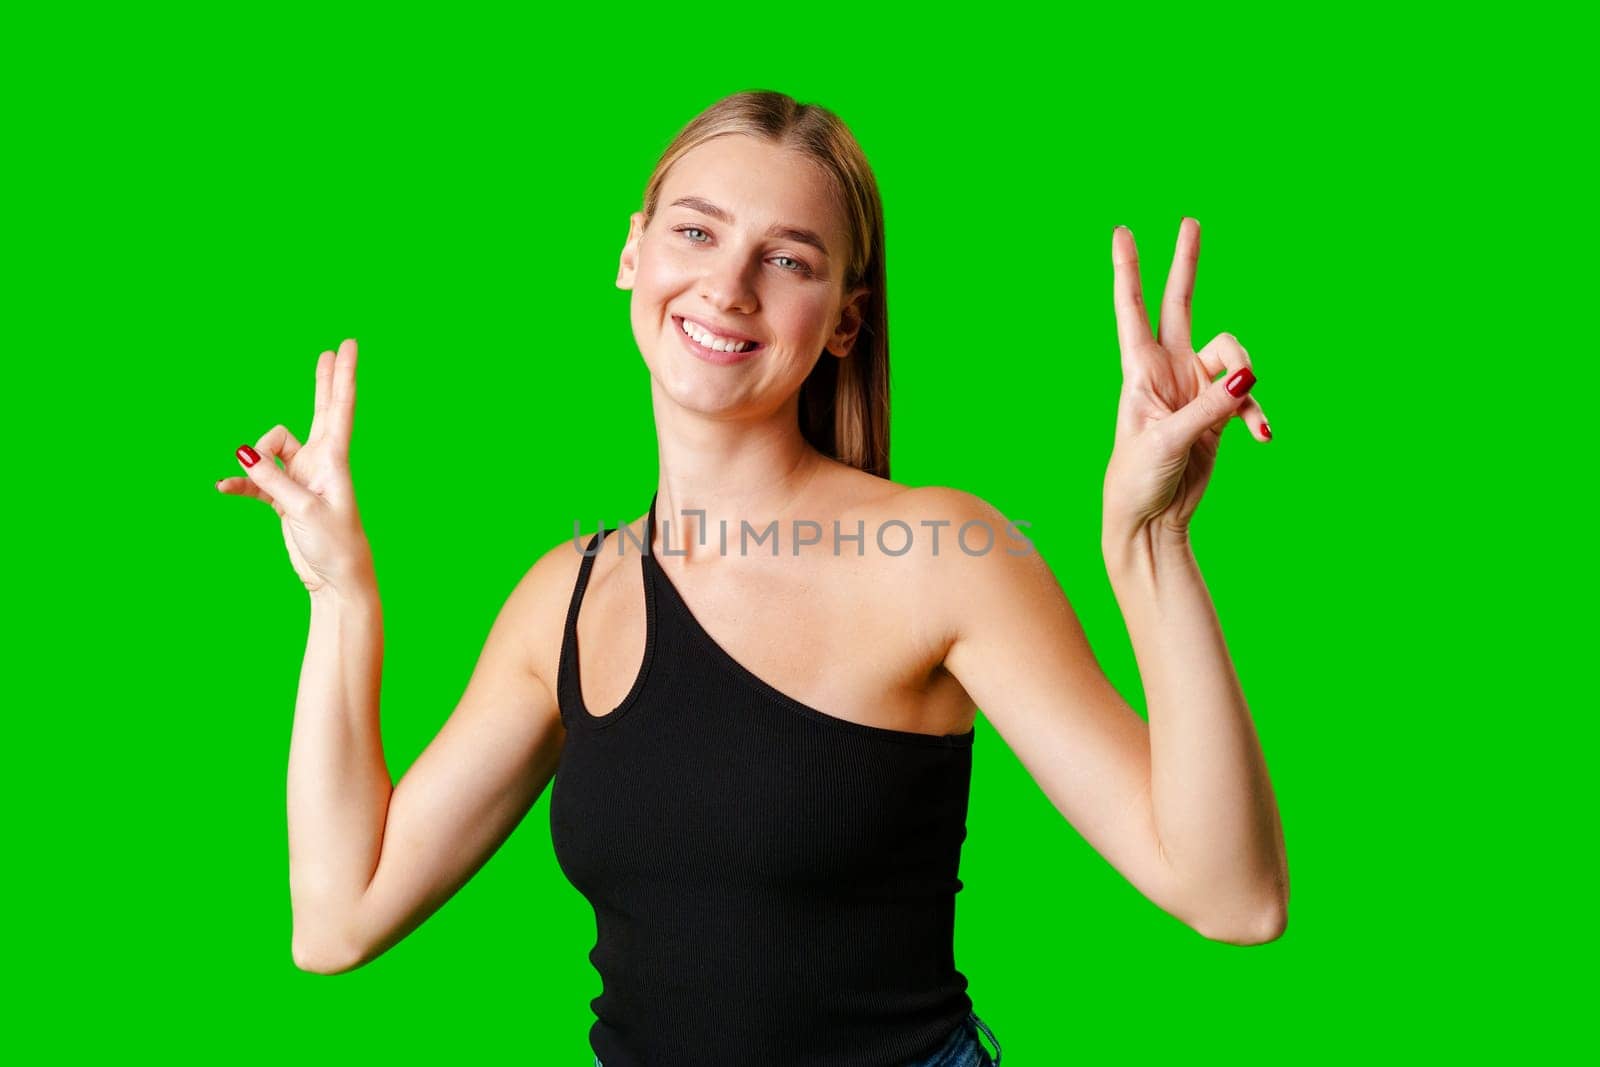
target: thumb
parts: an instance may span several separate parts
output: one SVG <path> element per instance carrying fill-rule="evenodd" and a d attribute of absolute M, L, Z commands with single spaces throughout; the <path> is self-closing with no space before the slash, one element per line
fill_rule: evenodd
<path fill-rule="evenodd" d="M 1194 444 L 1205 430 L 1215 427 L 1220 433 L 1228 421 L 1246 406 L 1248 394 L 1256 380 L 1250 366 L 1242 366 L 1221 380 L 1213 382 L 1189 403 L 1168 418 L 1172 435 L 1186 447 Z"/>
<path fill-rule="evenodd" d="M 244 467 L 250 481 L 277 503 L 285 512 L 298 516 L 306 514 L 317 500 L 315 495 L 292 478 L 274 463 L 275 453 L 267 443 L 267 439 L 262 439 L 262 453 L 247 444 L 236 449 L 236 456 Z"/>

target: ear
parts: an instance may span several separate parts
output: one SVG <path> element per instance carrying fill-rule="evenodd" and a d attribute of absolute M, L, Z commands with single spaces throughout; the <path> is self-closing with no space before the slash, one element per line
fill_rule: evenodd
<path fill-rule="evenodd" d="M 839 358 L 844 358 L 850 354 L 860 329 L 864 321 L 863 316 L 866 298 L 870 291 L 867 287 L 858 287 L 847 295 L 839 313 L 838 323 L 825 346 L 827 351 Z"/>
<path fill-rule="evenodd" d="M 616 286 L 620 289 L 629 290 L 633 288 L 638 256 L 638 246 L 644 230 L 645 218 L 643 212 L 634 212 L 630 217 L 630 226 L 628 236 L 620 256 Z"/>

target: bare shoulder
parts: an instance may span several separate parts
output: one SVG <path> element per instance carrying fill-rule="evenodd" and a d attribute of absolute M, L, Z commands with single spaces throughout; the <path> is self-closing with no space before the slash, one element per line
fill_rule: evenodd
<path fill-rule="evenodd" d="M 871 509 L 879 527 L 896 531 L 900 536 L 893 540 L 887 532 L 881 536 L 887 551 L 909 543 L 911 550 L 902 554 L 922 562 L 926 575 L 962 570 L 971 571 L 982 567 L 942 565 L 941 560 L 981 560 L 993 556 L 1011 558 L 1035 553 L 1031 540 L 1025 534 L 1026 522 L 1008 518 L 999 508 L 974 492 L 941 485 L 909 486 L 890 483 L 895 488 L 883 494 Z"/>
<path fill-rule="evenodd" d="M 878 476 L 830 459 L 829 463 L 832 474 L 829 494 L 852 523 L 858 516 L 888 524 L 897 519 L 903 522 L 926 520 L 999 516 L 998 510 L 976 494 L 961 489 L 940 485 L 911 485 Z"/>
<path fill-rule="evenodd" d="M 1027 533 L 1028 522 L 1008 516 L 997 506 L 975 492 L 943 485 L 898 486 L 873 508 L 886 552 L 910 541 L 898 588 L 922 625 L 948 649 L 979 612 L 1012 610 L 1045 600 L 1060 588 Z"/>

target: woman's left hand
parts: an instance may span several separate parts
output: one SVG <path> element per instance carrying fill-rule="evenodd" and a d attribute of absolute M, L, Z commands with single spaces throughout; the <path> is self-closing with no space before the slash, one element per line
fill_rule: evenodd
<path fill-rule="evenodd" d="M 1255 380 L 1248 353 L 1230 333 L 1221 333 L 1197 353 L 1191 346 L 1191 302 L 1200 244 L 1199 222 L 1186 218 L 1182 221 L 1161 307 L 1159 333 L 1153 338 L 1141 290 L 1136 246 L 1130 230 L 1120 226 L 1113 231 L 1114 298 L 1123 376 L 1113 451 L 1107 471 L 1103 498 L 1105 535 L 1123 541 L 1151 534 L 1162 540 L 1186 542 L 1190 520 L 1209 481 L 1223 430 L 1234 417 L 1240 417 L 1257 441 L 1271 440 L 1263 410 L 1248 393 Z"/>

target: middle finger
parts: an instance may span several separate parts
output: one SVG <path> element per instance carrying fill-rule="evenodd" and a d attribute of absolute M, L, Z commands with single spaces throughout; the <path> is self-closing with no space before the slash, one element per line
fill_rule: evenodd
<path fill-rule="evenodd" d="M 1134 353 L 1143 348 L 1152 339 L 1140 283 L 1137 248 L 1130 230 L 1119 225 L 1113 230 L 1112 251 L 1114 274 L 1114 306 L 1125 375 L 1130 370 Z"/>

